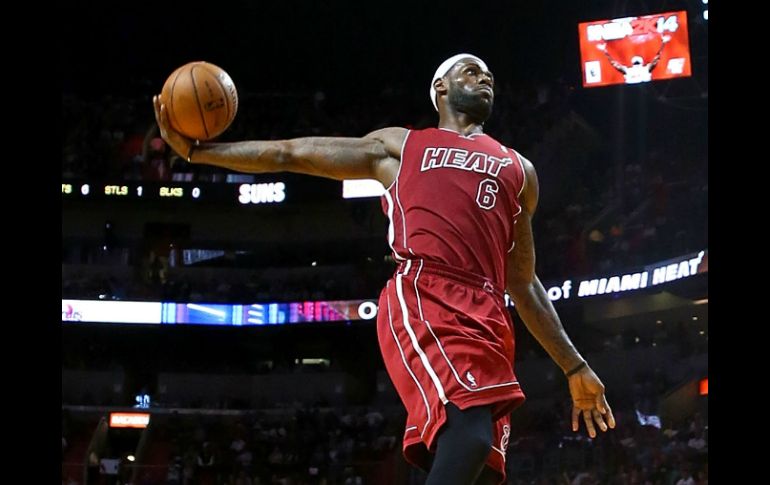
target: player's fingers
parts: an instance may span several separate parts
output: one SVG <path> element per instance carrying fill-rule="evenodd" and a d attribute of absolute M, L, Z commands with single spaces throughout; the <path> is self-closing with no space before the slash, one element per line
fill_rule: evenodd
<path fill-rule="evenodd" d="M 161 135 L 165 140 L 169 133 L 168 125 L 169 127 L 168 116 L 168 112 L 165 104 L 160 104 L 160 119 L 159 124 Z"/>
<path fill-rule="evenodd" d="M 602 416 L 602 413 L 597 409 L 593 409 L 592 411 L 592 415 L 594 420 L 602 432 L 606 432 L 608 428 Z"/>
<path fill-rule="evenodd" d="M 589 436 L 592 438 L 596 438 L 596 433 L 593 422 L 590 410 L 583 410 L 583 416 Z"/>
<path fill-rule="evenodd" d="M 609 427 L 614 429 L 616 424 L 614 416 L 611 409 L 605 398 L 603 396 L 604 404 L 605 409 L 606 407 L 605 419 L 606 419 L 609 426 Z"/>
<path fill-rule="evenodd" d="M 596 396 L 596 407 L 601 413 L 607 421 L 610 427 L 614 427 L 614 416 L 603 392 Z"/>
<path fill-rule="evenodd" d="M 153 104 L 156 121 L 159 121 L 160 113 L 160 103 L 159 96 L 155 95 L 154 97 L 153 95 Z"/>
<path fill-rule="evenodd" d="M 604 398 L 604 394 L 605 393 L 601 392 L 596 395 L 595 401 L 595 405 L 597 409 L 602 413 L 600 414 L 605 414 L 606 412 L 606 399 Z"/>
<path fill-rule="evenodd" d="M 167 116 L 165 106 L 161 103 L 159 95 L 157 98 L 156 96 L 155 106 L 156 122 L 158 123 L 162 137 L 165 132 Z"/>
<path fill-rule="evenodd" d="M 579 428 L 579 417 L 580 411 L 577 407 L 573 405 L 572 416 L 572 428 L 573 432 L 577 432 Z"/>

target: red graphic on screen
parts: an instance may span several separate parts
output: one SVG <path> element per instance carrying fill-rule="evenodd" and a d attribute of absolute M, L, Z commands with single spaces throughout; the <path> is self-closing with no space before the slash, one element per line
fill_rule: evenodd
<path fill-rule="evenodd" d="M 691 65 L 686 11 L 679 11 L 652 15 L 579 23 L 579 29 L 583 83 L 584 87 L 605 86 L 615 84 L 636 84 L 657 80 L 691 76 Z"/>

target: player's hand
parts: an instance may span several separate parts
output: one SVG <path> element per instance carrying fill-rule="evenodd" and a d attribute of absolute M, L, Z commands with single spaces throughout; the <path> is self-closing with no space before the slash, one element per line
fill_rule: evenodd
<path fill-rule="evenodd" d="M 601 43 L 596 45 L 597 48 L 602 51 L 606 51 L 606 43 Z"/>
<path fill-rule="evenodd" d="M 663 43 L 666 43 L 670 41 L 671 40 L 671 36 L 669 35 L 664 35 L 662 38 Z"/>
<path fill-rule="evenodd" d="M 170 125 L 168 118 L 168 112 L 165 106 L 162 102 L 160 94 L 153 97 L 155 117 L 159 127 L 161 137 L 173 150 L 185 160 L 187 159 L 190 149 L 196 142 L 175 131 Z"/>
<path fill-rule="evenodd" d="M 608 428 L 615 428 L 615 419 L 605 397 L 605 388 L 599 378 L 587 365 L 585 368 L 568 378 L 569 388 L 573 402 L 572 421 L 572 430 L 576 433 L 579 429 L 579 418 L 582 414 L 589 436 L 594 439 L 597 434 L 595 428 L 595 423 L 601 431 L 606 432 Z"/>

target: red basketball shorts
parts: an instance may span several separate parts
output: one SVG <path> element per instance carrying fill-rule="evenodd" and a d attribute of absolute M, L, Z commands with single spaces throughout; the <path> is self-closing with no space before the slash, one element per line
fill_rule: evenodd
<path fill-rule="evenodd" d="M 410 260 L 401 264 L 380 295 L 378 317 L 378 339 L 387 370 L 408 413 L 402 451 L 407 461 L 426 470 L 429 462 L 428 452 L 434 452 L 437 434 L 446 420 L 445 405 L 449 401 L 461 409 L 483 405 L 492 405 L 494 424 L 494 441 L 486 464 L 505 477 L 505 454 L 510 432 L 510 412 L 524 401 L 525 397 L 513 371 L 514 337 L 511 317 L 504 305 L 503 294 L 484 278 L 443 265 L 422 260 Z"/>

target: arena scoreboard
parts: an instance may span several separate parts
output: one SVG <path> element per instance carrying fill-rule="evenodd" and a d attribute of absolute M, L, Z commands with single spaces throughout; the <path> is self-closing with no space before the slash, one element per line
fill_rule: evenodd
<path fill-rule="evenodd" d="M 225 183 L 153 182 L 120 182 L 116 183 L 104 182 L 72 181 L 62 182 L 62 200 L 91 200 L 95 201 L 114 200 L 162 200 L 209 201 L 240 205 L 280 204 L 286 201 L 290 193 L 285 182 L 277 180 L 268 182 L 235 184 Z"/>
<path fill-rule="evenodd" d="M 658 80 L 686 77 L 691 76 L 692 70 L 688 30 L 687 11 L 673 11 L 664 13 L 585 22 L 578 24 L 583 87 L 594 87 L 618 84 L 635 84 Z"/>

